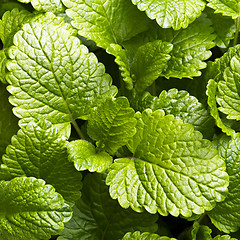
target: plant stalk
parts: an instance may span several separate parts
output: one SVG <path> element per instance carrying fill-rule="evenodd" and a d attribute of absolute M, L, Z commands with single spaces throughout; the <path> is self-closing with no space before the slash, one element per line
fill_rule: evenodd
<path fill-rule="evenodd" d="M 85 139 L 84 135 L 83 134 L 76 121 L 74 120 L 76 119 L 72 119 L 71 122 L 75 129 L 77 133 L 81 139 Z"/>

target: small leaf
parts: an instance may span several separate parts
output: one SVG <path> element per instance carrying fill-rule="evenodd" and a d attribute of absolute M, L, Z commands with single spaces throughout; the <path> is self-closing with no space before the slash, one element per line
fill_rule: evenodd
<path fill-rule="evenodd" d="M 168 1 L 169 0 L 155 0 L 151 1 L 145 0 L 132 0 L 133 4 L 137 5 L 140 11 L 145 11 L 147 15 L 150 19 L 156 19 L 157 23 L 163 28 L 168 28 L 172 27 L 175 31 L 181 28 L 187 28 L 189 24 L 201 15 L 201 13 L 205 7 L 205 2 L 202 0 L 180 0 L 176 1 L 172 0 Z"/>
<path fill-rule="evenodd" d="M 223 235 L 221 236 L 219 235 L 215 237 L 214 236 L 213 240 L 238 240 L 235 238 L 231 238 L 231 236 L 229 235 Z"/>
<path fill-rule="evenodd" d="M 105 175 L 95 173 L 93 174 L 89 174 L 85 177 L 82 192 L 82 197 L 76 204 L 73 209 L 73 217 L 66 225 L 58 240 L 94 239 L 101 239 L 110 240 L 121 239 L 126 232 L 131 231 L 148 231 L 153 232 L 158 228 L 156 223 L 158 216 L 149 214 L 145 212 L 140 214 L 135 212 L 130 209 L 124 209 L 120 207 L 116 200 L 111 199 L 108 192 L 108 188 L 105 184 Z"/>
<path fill-rule="evenodd" d="M 228 180 L 228 176 L 225 171 L 226 167 L 224 162 L 218 155 L 216 149 L 213 149 L 210 141 L 203 139 L 201 133 L 194 130 L 192 125 L 184 123 L 180 120 L 175 118 L 171 115 L 164 116 L 163 111 L 159 110 L 153 112 L 147 108 L 142 114 L 138 113 L 136 115 L 138 122 L 136 126 L 137 131 L 128 145 L 129 149 L 133 154 L 132 158 L 117 159 L 110 168 L 106 181 L 107 185 L 110 185 L 110 194 L 113 199 L 117 199 L 122 207 L 126 208 L 130 207 L 136 211 L 140 212 L 144 209 L 151 213 L 159 212 L 160 214 L 165 216 L 169 213 L 174 216 L 178 216 L 180 214 L 185 217 L 191 217 L 193 213 L 200 214 L 206 210 L 209 211 L 215 206 L 216 202 L 223 201 L 227 193 Z"/>
<path fill-rule="evenodd" d="M 206 0 L 210 3 L 207 4 L 207 6 L 212 8 L 214 9 L 216 13 L 221 13 L 225 16 L 229 16 L 233 18 L 234 19 L 240 16 L 239 5 L 239 1 L 237 0 Z"/>
<path fill-rule="evenodd" d="M 5 179 L 11 179 L 18 176 L 23 176 L 34 177 L 43 179 L 48 183 L 54 186 L 59 193 L 68 201 L 74 203 L 80 196 L 80 190 L 82 186 L 81 180 L 82 178 L 82 174 L 76 171 L 72 163 L 68 161 L 67 149 L 66 146 L 67 142 L 65 138 L 59 134 L 58 129 L 52 126 L 50 122 L 45 120 L 37 122 L 30 122 L 26 127 L 19 130 L 16 136 L 12 137 L 12 145 L 7 146 L 6 153 L 3 157 L 3 164 L 1 166 L 1 172 L 5 174 Z"/>
<path fill-rule="evenodd" d="M 195 221 L 193 225 L 193 228 L 191 232 L 192 240 L 212 240 L 211 234 L 212 230 L 207 226 L 201 225 L 200 227 L 199 222 Z"/>
<path fill-rule="evenodd" d="M 39 179 L 22 177 L 17 177 L 10 181 L 0 181 L 0 229 L 1 239 L 6 240 L 17 240 L 15 239 L 23 240 L 27 239 L 36 240 L 49 239 L 53 235 L 57 235 L 63 230 L 65 222 L 69 221 L 72 215 L 71 209 L 64 201 L 61 195 L 55 192 L 54 188 L 50 185 L 45 185 L 44 181 Z"/>
<path fill-rule="evenodd" d="M 227 171 L 230 177 L 229 182 L 229 192 L 226 198 L 222 203 L 218 203 L 214 209 L 208 213 L 214 225 L 221 231 L 227 233 L 234 232 L 238 230 L 240 226 L 240 221 L 239 217 L 240 213 L 240 198 L 239 194 L 240 188 L 240 178 L 239 174 L 240 170 L 239 168 L 240 162 L 240 134 L 239 133 L 232 135 L 232 138 L 224 136 L 220 139 L 218 146 L 218 150 L 221 158 L 225 160 L 227 167 Z"/>
<path fill-rule="evenodd" d="M 87 2 L 84 0 L 63 0 L 64 5 L 68 8 L 66 12 L 68 16 L 73 19 L 72 25 L 79 30 L 79 35 L 81 35 L 96 42 L 98 46 L 107 49 L 111 43 L 120 44 L 124 41 L 129 39 L 141 32 L 145 31 L 148 27 L 149 19 L 142 13 L 136 9 L 130 1 L 122 0 L 94 0 Z"/>
<path fill-rule="evenodd" d="M 90 118 L 88 122 L 88 133 L 91 138 L 97 142 L 97 150 L 105 150 L 112 155 L 122 146 L 126 144 L 131 137 L 135 134 L 135 130 L 136 120 L 134 117 L 134 111 L 129 105 L 127 98 L 123 97 L 119 97 L 116 99 L 108 99 L 94 111 L 92 113 Z"/>
<path fill-rule="evenodd" d="M 74 36 L 75 32 L 69 24 L 64 24 L 63 19 L 57 18 L 52 14 L 48 13 L 25 25 L 22 30 L 17 33 L 14 38 L 14 42 L 15 46 L 11 47 L 9 53 L 11 60 L 7 65 L 10 72 L 8 76 L 8 81 L 11 85 L 7 88 L 12 95 L 10 101 L 15 107 L 13 110 L 15 115 L 22 119 L 21 124 L 23 125 L 33 120 L 37 120 L 43 117 L 55 124 L 68 123 L 77 118 L 87 119 L 91 108 L 96 106 L 108 96 L 116 95 L 116 88 L 111 85 L 111 77 L 106 73 L 103 64 L 99 63 L 96 57 L 93 53 L 89 53 L 87 48 L 81 44 L 78 38 Z"/>
<path fill-rule="evenodd" d="M 74 162 L 74 164 L 75 168 L 79 171 L 89 170 L 91 172 L 102 172 L 106 170 L 112 163 L 112 157 L 105 152 L 96 152 L 96 150 L 94 146 L 90 143 L 84 140 L 77 140 L 75 141 L 69 142 L 67 146 L 68 152 L 68 157 L 69 161 Z"/>
<path fill-rule="evenodd" d="M 171 238 L 162 236 L 160 237 L 159 235 L 147 232 L 142 233 L 142 234 L 138 231 L 137 231 L 132 233 L 133 232 L 126 233 L 122 239 L 123 240 L 176 240 L 175 238 Z"/>

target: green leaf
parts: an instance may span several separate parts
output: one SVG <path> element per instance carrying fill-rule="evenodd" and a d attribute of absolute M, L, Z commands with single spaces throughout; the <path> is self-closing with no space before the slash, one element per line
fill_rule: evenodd
<path fill-rule="evenodd" d="M 32 14 L 25 10 L 21 11 L 15 8 L 11 12 L 9 11 L 5 12 L 0 21 L 0 39 L 2 40 L 3 46 L 4 48 L 8 48 L 13 45 L 13 38 L 16 32 L 20 30 L 22 28 L 23 24 L 27 23 L 32 18 Z"/>
<path fill-rule="evenodd" d="M 1 239 L 6 240 L 17 240 L 15 239 L 23 240 L 27 239 L 36 240 L 49 239 L 53 235 L 57 235 L 63 230 L 65 222 L 69 221 L 72 215 L 71 209 L 64 201 L 61 195 L 55 192 L 54 188 L 50 185 L 45 185 L 44 181 L 40 179 L 21 177 L 8 181 L 0 181 L 0 229 Z"/>
<path fill-rule="evenodd" d="M 110 187 L 110 194 L 113 199 L 117 199 L 122 207 L 126 208 L 130 206 L 136 211 L 140 212 L 144 209 L 151 213 L 159 212 L 160 214 L 165 216 L 169 213 L 174 216 L 178 216 L 180 214 L 185 217 L 191 217 L 193 213 L 200 214 L 206 210 L 209 211 L 215 206 L 216 202 L 223 201 L 227 193 L 228 179 L 225 163 L 218 155 L 216 149 L 213 149 L 210 141 L 203 139 L 201 133 L 194 130 L 193 126 L 175 118 L 171 115 L 164 116 L 163 111 L 159 110 L 152 112 L 149 108 L 141 114 L 137 112 L 136 117 L 138 121 L 136 127 L 137 131 L 128 145 L 129 149 L 133 154 L 132 158 L 117 159 L 110 167 L 106 182 Z"/>
<path fill-rule="evenodd" d="M 74 20 L 72 22 L 73 26 L 79 30 L 79 34 L 96 42 L 98 46 L 106 49 L 112 43 L 120 44 L 124 41 L 129 39 L 141 32 L 145 31 L 148 27 L 149 20 L 144 14 L 137 10 L 133 4 L 129 1 L 123 0 L 94 0 L 90 1 L 80 0 L 63 0 L 63 2 L 67 8 L 66 14 Z"/>
<path fill-rule="evenodd" d="M 68 157 L 69 161 L 74 162 L 74 164 L 75 168 L 79 171 L 89 170 L 91 172 L 102 172 L 106 170 L 112 163 L 112 157 L 105 152 L 96 152 L 96 150 L 94 146 L 90 143 L 84 140 L 77 140 L 75 141 L 69 142 L 67 146 L 68 152 Z"/>
<path fill-rule="evenodd" d="M 13 115 L 12 110 L 12 106 L 9 104 L 8 100 L 9 94 L 6 89 L 4 85 L 0 82 L 0 163 L 1 161 L 2 156 L 5 152 L 5 150 L 8 144 L 10 144 L 12 135 L 16 133 L 19 128 L 18 125 L 18 119 Z"/>
<path fill-rule="evenodd" d="M 30 122 L 26 127 L 19 130 L 16 136 L 13 137 L 11 142 L 12 144 L 7 147 L 5 156 L 3 154 L 3 164 L 1 166 L 1 172 L 5 174 L 5 179 L 11 179 L 18 176 L 23 176 L 34 177 L 43 179 L 48 183 L 55 187 L 57 192 L 59 192 L 68 202 L 75 202 L 80 196 L 80 190 L 82 186 L 81 180 L 82 178 L 82 174 L 76 171 L 72 163 L 68 161 L 68 157 L 66 145 L 67 143 L 66 139 L 60 135 L 57 129 L 51 125 L 51 123 L 45 120 L 46 121 Z"/>
<path fill-rule="evenodd" d="M 88 174 L 84 180 L 84 184 L 82 192 L 82 197 L 76 204 L 73 209 L 73 218 L 66 224 L 61 236 L 57 239 L 62 240 L 91 239 L 101 239 L 110 240 L 121 239 L 126 232 L 131 231 L 147 231 L 154 232 L 158 228 L 156 223 L 158 216 L 156 215 L 152 215 L 145 212 L 140 214 L 135 212 L 130 209 L 124 209 L 120 207 L 116 200 L 111 199 L 108 192 L 108 188 L 105 184 L 105 175 L 96 173 L 92 174 Z"/>
<path fill-rule="evenodd" d="M 159 98 L 156 98 L 152 106 L 152 110 L 154 111 L 158 109 L 163 109 L 166 114 L 171 114 L 178 118 L 182 119 L 183 122 L 190 123 L 194 126 L 195 130 L 200 131 L 206 137 L 212 137 L 214 132 L 214 121 L 208 112 L 204 107 L 198 100 L 198 99 L 193 96 L 189 95 L 187 91 L 182 90 L 181 92 L 176 89 L 170 89 L 168 92 L 164 90 L 160 94 Z"/>
<path fill-rule="evenodd" d="M 227 235 L 223 235 L 221 236 L 219 235 L 215 237 L 214 236 L 213 240 L 238 240 L 235 238 L 231 238 L 231 236 Z"/>
<path fill-rule="evenodd" d="M 207 6 L 212 8 L 214 9 L 216 13 L 221 13 L 225 16 L 229 16 L 233 18 L 234 19 L 240 16 L 239 5 L 239 0 L 206 0 L 210 3 L 207 4 Z"/>
<path fill-rule="evenodd" d="M 96 57 L 93 53 L 89 53 L 87 48 L 81 44 L 78 38 L 74 36 L 74 32 L 69 24 L 64 24 L 63 19 L 57 18 L 52 14 L 49 13 L 29 23 L 24 25 L 23 29 L 16 34 L 14 38 L 14 42 L 15 46 L 11 47 L 9 53 L 11 60 L 7 65 L 10 72 L 8 76 L 8 81 L 11 85 L 7 88 L 13 96 L 9 100 L 15 107 L 13 110 L 15 115 L 22 119 L 22 125 L 34 119 L 39 119 L 43 117 L 55 124 L 68 123 L 74 119 L 78 118 L 87 119 L 91 109 L 108 96 L 116 95 L 116 88 L 111 85 L 111 77 L 106 73 L 103 64 L 99 63 Z"/>
<path fill-rule="evenodd" d="M 224 124 L 221 119 L 219 115 L 219 114 L 217 106 L 216 99 L 217 83 L 212 79 L 210 79 L 208 83 L 207 88 L 208 104 L 210 108 L 210 113 L 215 120 L 216 121 L 216 125 L 225 133 L 230 136 L 231 135 L 235 133 L 235 131 Z"/>
<path fill-rule="evenodd" d="M 180 0 L 176 1 L 172 0 L 168 1 L 169 0 L 155 0 L 151 1 L 143 0 L 132 0 L 133 4 L 137 5 L 140 11 L 145 11 L 147 15 L 150 19 L 156 19 L 157 23 L 163 28 L 168 28 L 172 27 L 175 31 L 181 28 L 187 28 L 189 24 L 201 15 L 201 13 L 205 7 L 205 1 L 201 0 Z"/>
<path fill-rule="evenodd" d="M 212 230 L 207 226 L 202 225 L 201 227 L 197 221 L 195 221 L 193 225 L 193 228 L 191 232 L 192 240 L 212 240 L 211 234 Z"/>
<path fill-rule="evenodd" d="M 160 237 L 159 235 L 147 232 L 142 233 L 142 234 L 138 231 L 132 233 L 130 232 L 125 234 L 123 238 L 121 239 L 124 240 L 176 240 L 175 238 L 171 238 L 162 236 Z"/>
<path fill-rule="evenodd" d="M 131 107 L 130 109 L 129 103 L 126 97 L 119 97 L 116 99 L 109 98 L 92 113 L 90 118 L 88 122 L 88 134 L 93 140 L 97 141 L 96 145 L 98 150 L 104 150 L 108 152 L 112 155 L 122 146 L 127 144 L 128 140 L 135 134 L 136 130 L 135 131 L 136 120 L 134 117 L 135 112 Z"/>
<path fill-rule="evenodd" d="M 218 203 L 212 211 L 208 213 L 214 225 L 220 230 L 226 233 L 233 232 L 237 231 L 240 226 L 240 221 L 239 217 L 240 213 L 240 198 L 239 194 L 240 188 L 240 171 L 239 167 L 240 163 L 240 134 L 234 134 L 232 138 L 224 136 L 220 140 L 218 147 L 219 154 L 221 158 L 225 160 L 227 167 L 227 171 L 230 177 L 229 182 L 229 192 L 226 198 L 222 203 Z"/>
<path fill-rule="evenodd" d="M 61 0 L 28 0 L 18 0 L 19 2 L 26 3 L 31 3 L 34 9 L 38 10 L 36 11 L 50 12 L 59 13 L 64 12 L 65 9 L 63 4 Z"/>
<path fill-rule="evenodd" d="M 214 40 L 216 36 L 213 34 L 214 30 L 211 26 L 211 21 L 204 16 L 206 15 L 202 15 L 202 16 L 192 23 L 187 29 L 183 29 L 176 31 L 172 29 L 164 29 L 160 28 L 157 24 L 152 24 L 150 30 L 138 35 L 129 41 L 124 43 L 124 47 L 129 51 L 136 51 L 136 49 L 145 44 L 156 40 L 161 40 L 173 44 L 173 49 L 170 53 L 171 59 L 167 62 L 168 68 L 160 74 L 167 78 L 173 77 L 176 78 L 190 78 L 202 75 L 201 74 L 200 70 L 207 66 L 204 60 L 208 59 L 211 55 L 211 51 L 208 50 L 215 46 Z"/>
<path fill-rule="evenodd" d="M 6 66 L 7 58 L 4 50 L 0 50 L 0 82 L 4 83 L 5 84 L 7 83 L 6 78 Z"/>

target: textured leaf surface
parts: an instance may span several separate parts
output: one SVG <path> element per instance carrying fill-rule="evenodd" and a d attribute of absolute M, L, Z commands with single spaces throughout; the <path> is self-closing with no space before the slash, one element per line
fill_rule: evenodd
<path fill-rule="evenodd" d="M 90 1 L 80 0 L 63 0 L 63 2 L 68 9 L 66 12 L 73 20 L 72 24 L 79 30 L 79 34 L 90 39 L 95 41 L 99 47 L 108 48 L 111 43 L 115 43 L 119 44 L 128 39 L 147 29 L 147 25 L 150 21 L 145 15 L 145 14 L 137 10 L 130 1 L 122 0 L 94 0 Z"/>
<path fill-rule="evenodd" d="M 68 222 L 72 215 L 71 208 L 65 203 L 61 195 L 55 192 L 54 188 L 50 185 L 45 185 L 45 181 L 33 178 L 19 177 L 9 181 L 4 181 L 0 182 L 0 232 L 4 240 L 15 240 L 17 239 L 22 240 L 29 239 L 34 240 L 49 239 L 51 235 L 59 234 L 64 229 L 64 222 Z"/>
<path fill-rule="evenodd" d="M 51 123 L 47 121 L 41 121 L 37 123 L 31 122 L 24 128 L 18 131 L 17 135 L 12 138 L 12 144 L 7 147 L 6 153 L 3 157 L 3 164 L 1 167 L 1 171 L 5 174 L 7 179 L 11 179 L 18 176 L 23 176 L 34 177 L 43 179 L 48 183 L 54 186 L 59 193 L 68 201 L 73 202 L 77 200 L 80 196 L 80 190 L 82 186 L 81 180 L 82 174 L 76 171 L 72 163 L 68 161 L 68 157 L 66 145 L 66 139 L 58 133 L 57 129 L 51 125 Z"/>
<path fill-rule="evenodd" d="M 205 136 L 211 137 L 214 132 L 214 121 L 208 112 L 204 107 L 198 100 L 198 99 L 193 96 L 189 95 L 188 91 L 179 91 L 176 89 L 171 89 L 167 92 L 163 90 L 158 98 L 156 98 L 153 104 L 152 109 L 154 111 L 158 109 L 163 109 L 166 114 L 171 114 L 178 118 L 182 119 L 183 122 L 190 123 L 194 126 L 195 130 L 200 131 Z"/>
<path fill-rule="evenodd" d="M 202 61 L 208 59 L 211 55 L 209 49 L 215 46 L 214 39 L 215 39 L 214 30 L 211 26 L 211 22 L 203 15 L 191 24 L 187 29 L 183 29 L 176 31 L 172 29 L 164 29 L 160 28 L 157 24 L 152 24 L 151 29 L 143 33 L 138 35 L 129 41 L 123 44 L 127 50 L 135 52 L 141 45 L 157 40 L 161 40 L 173 44 L 173 49 L 170 53 L 171 58 L 167 64 L 168 66 L 166 70 L 162 72 L 161 76 L 168 78 L 172 77 L 181 78 L 185 77 L 190 78 L 196 76 L 200 76 L 201 74 L 200 70 L 206 67 L 206 63 Z"/>
<path fill-rule="evenodd" d="M 112 198 L 117 199 L 122 207 L 126 208 L 130 206 L 136 211 L 142 211 L 144 208 L 151 213 L 158 211 L 161 215 L 166 215 L 169 213 L 174 216 L 182 215 L 189 218 L 193 213 L 200 214 L 206 210 L 210 210 L 215 206 L 215 202 L 223 201 L 226 195 L 228 183 L 228 176 L 225 171 L 226 167 L 224 161 L 219 158 L 216 149 L 213 149 L 211 143 L 207 140 L 202 139 L 201 133 L 194 130 L 192 125 L 184 123 L 180 120 L 175 118 L 171 115 L 164 116 L 163 111 L 159 110 L 153 112 L 149 109 L 140 114 L 136 114 L 138 121 L 136 127 L 137 131 L 128 145 L 129 149 L 133 154 L 133 158 L 129 158 L 117 159 L 110 168 L 106 182 L 110 187 L 110 193 Z"/>
<path fill-rule="evenodd" d="M 90 143 L 84 140 L 77 140 L 71 142 L 67 145 L 69 162 L 70 161 L 75 163 L 74 164 L 75 168 L 79 171 L 89 170 L 91 172 L 102 172 L 106 170 L 112 163 L 112 157 L 105 152 L 96 152 L 96 150 L 94 146 Z"/>
<path fill-rule="evenodd" d="M 214 9 L 216 13 L 221 13 L 226 16 L 231 16 L 232 18 L 236 18 L 240 16 L 239 5 L 239 0 L 207 0 L 209 3 L 206 5 Z"/>
<path fill-rule="evenodd" d="M 211 234 L 212 230 L 207 226 L 201 225 L 201 227 L 197 221 L 195 221 L 193 225 L 193 228 L 191 232 L 192 240 L 212 240 Z"/>
<path fill-rule="evenodd" d="M 8 144 L 10 144 L 11 139 L 12 135 L 16 134 L 17 131 L 19 127 L 18 126 L 18 119 L 13 115 L 12 111 L 12 107 L 9 103 L 8 100 L 9 94 L 6 89 L 4 85 L 0 82 L 0 160 L 5 151 L 5 150 Z"/>
<path fill-rule="evenodd" d="M 57 13 L 64 12 L 64 6 L 61 0 L 28 0 L 18 0 L 19 2 L 26 3 L 31 3 L 34 9 L 36 9 L 38 11 L 48 12 L 52 12 Z"/>
<path fill-rule="evenodd" d="M 135 130 L 136 120 L 134 117 L 135 112 L 129 105 L 128 99 L 124 97 L 120 97 L 116 99 L 108 99 L 94 111 L 92 113 L 88 123 L 88 133 L 91 138 L 97 142 L 97 147 L 100 151 L 101 149 L 105 150 L 111 154 L 113 154 L 122 146 L 126 144 L 131 137 L 135 134 Z"/>
<path fill-rule="evenodd" d="M 159 235 L 150 233 L 149 232 L 145 232 L 141 234 L 139 231 L 135 231 L 137 232 L 130 233 L 130 232 L 124 235 L 125 236 L 121 239 L 124 240 L 177 240 L 174 238 L 165 237 L 161 236 L 161 238 Z"/>
<path fill-rule="evenodd" d="M 240 198 L 239 194 L 240 190 L 240 179 L 239 175 L 240 169 L 240 134 L 238 133 L 232 136 L 232 138 L 228 137 L 222 137 L 218 145 L 219 154 L 226 162 L 227 167 L 227 171 L 230 177 L 229 188 L 229 193 L 226 198 L 222 203 L 218 203 L 214 209 L 210 212 L 208 214 L 216 227 L 225 233 L 234 232 L 238 230 L 240 226 Z"/>
<path fill-rule="evenodd" d="M 132 0 L 133 4 L 137 5 L 140 11 L 145 11 L 147 15 L 150 19 L 156 19 L 157 23 L 163 28 L 168 28 L 172 27 L 175 31 L 181 28 L 187 28 L 188 25 L 201 15 L 201 13 L 205 7 L 205 2 L 202 0 L 176 0 L 178 1 L 170 0 L 171 1 L 165 0 L 155 0 L 151 1 L 145 0 Z"/>
<path fill-rule="evenodd" d="M 65 226 L 65 228 L 58 240 L 95 239 L 116 240 L 121 239 L 126 232 L 131 231 L 148 231 L 152 232 L 156 231 L 157 227 L 155 223 L 157 219 L 157 215 L 152 215 L 145 212 L 140 214 L 135 212 L 130 209 L 122 209 L 116 201 L 111 199 L 108 192 L 108 188 L 105 184 L 105 176 L 100 174 L 94 173 L 93 175 L 89 175 L 85 178 L 82 193 L 82 198 L 78 201 L 73 209 L 73 217 Z"/>
<path fill-rule="evenodd" d="M 65 123 L 77 118 L 87 118 L 91 108 L 96 106 L 100 102 L 107 96 L 116 94 L 116 88 L 111 85 L 111 77 L 105 73 L 105 69 L 103 65 L 97 61 L 96 55 L 88 52 L 86 47 L 80 43 L 79 39 L 73 35 L 73 31 L 70 25 L 64 25 L 63 21 L 53 16 L 53 14 L 49 14 L 44 17 L 25 25 L 22 30 L 17 33 L 14 38 L 14 42 L 15 46 L 11 47 L 9 53 L 11 60 L 7 66 L 10 72 L 8 76 L 8 80 L 11 85 L 7 88 L 12 95 L 10 102 L 15 106 L 14 111 L 15 115 L 22 119 L 24 123 L 35 119 L 39 120 L 42 116 L 54 124 Z"/>
<path fill-rule="evenodd" d="M 214 236 L 213 240 L 238 240 L 235 238 L 231 238 L 231 236 L 229 235 L 223 235 L 221 236 L 219 235 L 215 237 Z"/>
<path fill-rule="evenodd" d="M 6 78 L 6 66 L 7 58 L 4 50 L 0 50 L 0 82 L 5 83 L 7 83 Z"/>

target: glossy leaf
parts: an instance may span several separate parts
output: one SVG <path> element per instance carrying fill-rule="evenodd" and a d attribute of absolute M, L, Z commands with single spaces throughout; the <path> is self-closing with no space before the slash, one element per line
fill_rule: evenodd
<path fill-rule="evenodd" d="M 147 232 L 142 233 L 142 234 L 138 231 L 131 233 L 130 232 L 124 235 L 125 236 L 121 239 L 124 240 L 176 240 L 175 238 L 171 238 L 162 236 L 160 237 L 159 235 Z"/>

